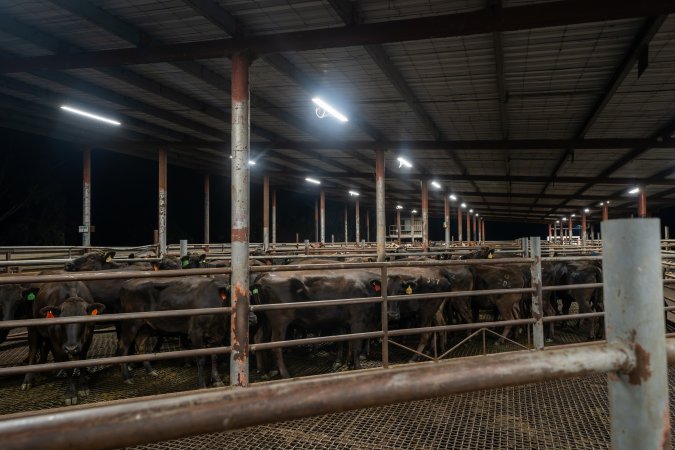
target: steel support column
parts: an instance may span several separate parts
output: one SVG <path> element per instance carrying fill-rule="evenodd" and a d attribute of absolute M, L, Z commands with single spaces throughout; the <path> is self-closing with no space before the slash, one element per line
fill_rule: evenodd
<path fill-rule="evenodd" d="M 572 244 L 573 232 L 573 218 L 570 216 L 568 224 L 568 235 L 569 244 Z"/>
<path fill-rule="evenodd" d="M 474 240 L 478 240 L 477 236 L 477 217 L 474 212 L 472 220 L 473 233 L 473 236 Z"/>
<path fill-rule="evenodd" d="M 250 153 L 250 115 L 249 56 L 243 53 L 237 53 L 232 56 L 231 121 L 232 182 L 231 193 L 232 197 L 231 206 L 231 300 L 232 304 L 231 329 L 230 384 L 236 386 L 247 386 L 249 382 L 249 342 L 248 327 L 249 305 L 249 224 L 250 170 L 249 165 Z"/>
<path fill-rule="evenodd" d="M 548 242 L 551 242 L 552 240 L 552 226 L 549 222 L 548 227 Z"/>
<path fill-rule="evenodd" d="M 401 215 L 400 210 L 396 210 L 396 223 L 398 240 L 399 244 L 402 242 L 401 220 Z"/>
<path fill-rule="evenodd" d="M 321 188 L 320 195 L 320 242 L 325 245 L 325 191 Z"/>
<path fill-rule="evenodd" d="M 318 200 L 315 199 L 314 217 L 315 227 L 315 242 L 319 242 L 319 219 L 318 204 Z"/>
<path fill-rule="evenodd" d="M 607 340 L 610 345 L 630 345 L 635 351 L 638 365 L 631 373 L 609 373 L 608 378 L 612 448 L 620 450 L 627 449 L 656 449 L 671 448 L 670 416 L 663 302 L 663 287 L 661 270 L 660 223 L 658 219 L 620 219 L 602 222 L 604 298 Z"/>
<path fill-rule="evenodd" d="M 444 218 L 445 240 L 445 247 L 449 249 L 450 243 L 450 214 L 449 199 L 447 193 L 444 196 Z"/>
<path fill-rule="evenodd" d="M 458 215 L 457 219 L 458 225 L 458 242 L 461 246 L 461 244 L 463 240 L 463 231 L 462 226 L 463 228 L 462 213 L 462 207 L 458 205 Z"/>
<path fill-rule="evenodd" d="M 82 234 L 82 246 L 87 247 L 91 246 L 91 165 L 91 150 L 86 148 L 83 152 L 83 225 L 85 229 Z"/>
<path fill-rule="evenodd" d="M 531 306 L 532 316 L 536 321 L 533 325 L 533 338 L 534 348 L 538 350 L 543 350 L 544 346 L 543 311 L 542 302 L 543 298 L 542 287 L 541 246 L 540 237 L 536 236 L 529 239 L 530 247 L 530 255 L 534 260 L 531 266 L 531 277 L 532 287 L 537 290 L 533 294 L 531 300 Z"/>
<path fill-rule="evenodd" d="M 482 219 L 482 226 L 481 224 L 482 232 L 482 237 L 483 241 L 486 241 L 485 226 L 485 221 L 486 220 Z"/>
<path fill-rule="evenodd" d="M 349 205 L 345 204 L 344 211 L 344 223 L 345 237 L 345 241 L 346 245 L 349 241 L 348 238 L 348 206 Z"/>
<path fill-rule="evenodd" d="M 277 242 L 276 216 L 277 192 L 275 188 L 272 192 L 272 225 L 271 223 L 272 229 L 272 245 L 275 246 Z"/>
<path fill-rule="evenodd" d="M 608 220 L 608 204 L 605 202 L 603 202 L 602 207 L 602 220 L 603 222 Z"/>
<path fill-rule="evenodd" d="M 581 232 L 582 245 L 585 246 L 587 245 L 587 225 L 586 212 L 582 213 Z"/>
<path fill-rule="evenodd" d="M 269 175 L 264 175 L 263 182 L 263 250 L 266 251 L 269 249 L 269 227 L 270 229 L 269 220 Z"/>
<path fill-rule="evenodd" d="M 159 178 L 158 195 L 158 219 L 159 245 L 160 255 L 165 255 L 167 250 L 166 241 L 167 209 L 167 154 L 166 150 L 162 149 L 158 151 Z"/>
<path fill-rule="evenodd" d="M 647 216 L 647 208 L 646 204 L 647 204 L 646 190 L 643 185 L 640 188 L 638 206 L 638 217 L 641 218 L 646 218 Z"/>
<path fill-rule="evenodd" d="M 471 226 L 470 217 L 471 219 L 471 214 L 467 209 L 466 216 L 466 229 L 467 239 L 467 243 L 471 243 L 472 238 L 470 224 Z"/>
<path fill-rule="evenodd" d="M 355 200 L 355 218 L 356 240 L 356 244 L 358 245 L 360 241 L 360 228 L 359 201 L 358 196 Z"/>
<path fill-rule="evenodd" d="M 210 242 L 210 177 L 207 173 L 204 177 L 204 236 L 203 236 L 205 247 L 205 251 L 208 251 L 208 246 Z"/>
<path fill-rule="evenodd" d="M 414 225 L 415 214 L 413 213 L 411 213 L 411 244 L 415 245 L 414 244 L 415 240 Z"/>
<path fill-rule="evenodd" d="M 366 209 L 366 238 L 367 242 L 370 242 L 370 226 L 369 213 L 369 209 Z"/>
<path fill-rule="evenodd" d="M 428 202 L 428 180 L 421 180 L 422 206 L 422 211 L 421 215 L 422 219 L 422 250 L 426 252 L 429 247 L 429 243 Z"/>
<path fill-rule="evenodd" d="M 385 258 L 385 236 L 386 228 L 385 207 L 385 166 L 384 149 L 378 149 L 375 151 L 376 155 L 376 225 L 377 233 L 376 237 L 377 243 L 377 262 L 384 262 Z"/>

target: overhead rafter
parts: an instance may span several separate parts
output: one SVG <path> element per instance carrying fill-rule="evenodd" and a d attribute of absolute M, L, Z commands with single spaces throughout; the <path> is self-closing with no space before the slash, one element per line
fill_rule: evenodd
<path fill-rule="evenodd" d="M 417 18 L 322 29 L 229 39 L 224 39 L 168 45 L 149 45 L 142 48 L 133 48 L 86 52 L 71 55 L 43 56 L 23 58 L 8 58 L 0 60 L 0 73 L 22 72 L 40 69 L 65 69 L 197 60 L 221 57 L 246 50 L 258 55 L 290 51 L 300 51 L 417 40 L 489 33 L 497 31 L 510 31 L 669 14 L 675 12 L 675 3 L 669 0 L 642 0 L 638 2 L 617 2 L 613 0 L 565 0 L 505 8 L 498 10 L 487 9 L 473 12 L 448 14 Z"/>
<path fill-rule="evenodd" d="M 580 140 L 584 138 L 598 119 L 634 66 L 643 50 L 651 41 L 666 20 L 666 15 L 647 18 L 645 22 L 633 40 L 627 52 L 617 68 L 613 73 L 605 88 L 603 93 L 598 99 L 575 135 L 575 140 Z M 574 155 L 575 147 L 570 146 L 565 151 L 554 167 L 551 175 L 556 176 L 568 159 Z M 535 204 L 540 200 L 548 188 L 551 183 L 547 183 L 541 191 L 539 197 L 535 200 Z"/>

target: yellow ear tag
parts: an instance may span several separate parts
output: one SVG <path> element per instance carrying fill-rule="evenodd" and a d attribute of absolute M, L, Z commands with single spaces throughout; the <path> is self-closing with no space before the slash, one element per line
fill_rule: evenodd
<path fill-rule="evenodd" d="M 109 254 L 106 258 L 105 262 L 108 263 L 110 263 L 111 262 L 113 258 L 112 258 Z"/>
<path fill-rule="evenodd" d="M 413 290 L 411 286 L 408 286 L 405 291 L 407 295 L 411 295 L 413 292 Z"/>
<path fill-rule="evenodd" d="M 489 259 L 493 259 L 493 253 L 489 253 L 488 258 Z"/>

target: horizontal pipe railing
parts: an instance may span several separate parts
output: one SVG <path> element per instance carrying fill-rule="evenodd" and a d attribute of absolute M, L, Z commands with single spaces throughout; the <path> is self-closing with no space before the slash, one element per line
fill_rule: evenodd
<path fill-rule="evenodd" d="M 245 389 L 222 389 L 111 402 L 100 405 L 51 410 L 35 414 L 10 415 L 0 422 L 0 432 L 5 450 L 36 448 L 48 450 L 77 449 L 101 450 L 179 438 L 192 435 L 216 432 L 330 413 L 425 399 L 461 393 L 598 373 L 616 372 L 627 373 L 635 368 L 637 359 L 633 349 L 627 345 L 596 344 L 588 347 L 531 352 L 520 352 L 386 369 L 373 369 L 344 374 L 303 379 L 292 382 L 272 382 L 259 384 Z"/>

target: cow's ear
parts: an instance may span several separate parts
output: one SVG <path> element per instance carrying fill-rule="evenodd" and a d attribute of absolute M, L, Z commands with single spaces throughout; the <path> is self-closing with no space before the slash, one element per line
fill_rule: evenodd
<path fill-rule="evenodd" d="M 35 300 L 40 289 L 41 288 L 36 288 L 32 288 L 24 289 L 22 293 L 23 300 L 24 299 L 28 301 L 33 301 Z"/>
<path fill-rule="evenodd" d="M 371 288 L 377 293 L 380 293 L 382 289 L 381 280 L 379 279 L 370 279 L 368 283 Z"/>
<path fill-rule="evenodd" d="M 130 253 L 128 256 L 128 259 L 135 259 L 135 255 L 134 253 Z"/>
<path fill-rule="evenodd" d="M 52 318 L 59 317 L 61 313 L 61 309 L 59 307 L 53 306 L 47 306 L 40 309 L 39 313 L 41 317 L 46 318 Z"/>
<path fill-rule="evenodd" d="M 260 294 L 263 286 L 257 283 L 251 286 L 251 295 L 252 303 L 257 305 L 261 304 L 260 298 Z"/>
<path fill-rule="evenodd" d="M 116 253 L 115 251 L 109 251 L 104 254 L 104 259 L 106 263 L 111 263 Z"/>
<path fill-rule="evenodd" d="M 180 258 L 182 268 L 186 268 L 189 266 L 190 262 L 190 257 L 189 255 L 185 255 Z"/>
<path fill-rule="evenodd" d="M 90 315 L 97 315 L 102 314 L 105 310 L 105 305 L 104 305 L 100 303 L 92 303 L 87 306 L 87 314 Z"/>
<path fill-rule="evenodd" d="M 154 271 L 158 271 L 159 269 L 159 263 L 157 261 L 153 261 L 155 262 L 152 262 L 152 270 Z"/>

